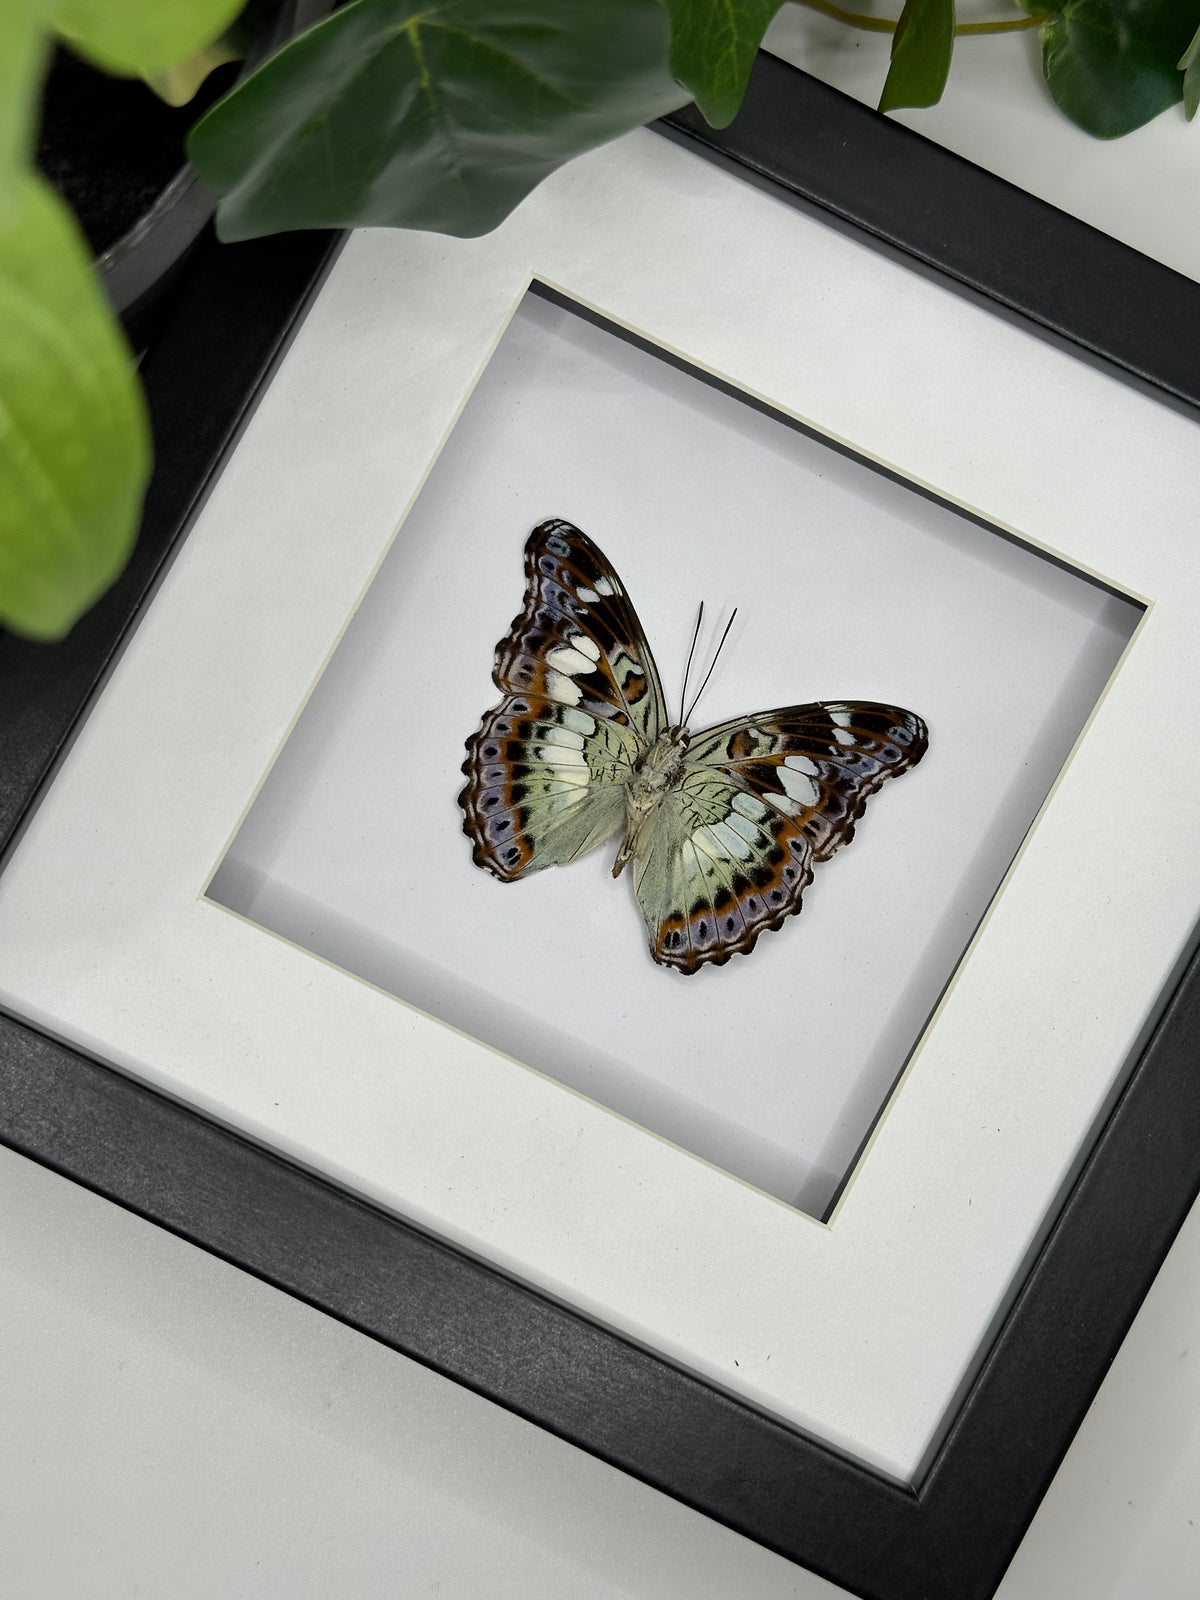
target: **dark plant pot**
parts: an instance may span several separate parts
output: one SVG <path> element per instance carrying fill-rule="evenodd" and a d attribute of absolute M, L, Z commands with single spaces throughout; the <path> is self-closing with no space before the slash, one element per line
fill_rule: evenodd
<path fill-rule="evenodd" d="M 61 49 L 56 55 L 46 82 L 37 164 L 72 208 L 96 255 L 96 266 L 106 292 L 136 349 L 144 349 L 188 260 L 215 211 L 215 200 L 186 163 L 183 144 L 188 130 L 209 106 L 296 32 L 308 27 L 331 9 L 331 0 L 252 0 L 243 17 L 260 11 L 247 60 L 219 68 L 208 77 L 195 99 L 179 109 L 165 105 L 142 81 L 109 77 Z"/>

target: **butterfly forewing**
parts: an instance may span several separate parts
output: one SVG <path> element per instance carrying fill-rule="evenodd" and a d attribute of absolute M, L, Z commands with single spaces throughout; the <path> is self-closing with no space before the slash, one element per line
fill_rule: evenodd
<path fill-rule="evenodd" d="M 594 717 L 630 727 L 644 745 L 652 743 L 668 722 L 656 666 L 635 612 L 613 567 L 587 536 L 568 522 L 553 519 L 536 527 L 525 545 L 526 596 L 523 609 L 497 648 L 494 678 L 498 688 L 578 707 Z"/>
<path fill-rule="evenodd" d="M 666 723 L 659 677 L 638 619 L 611 565 L 585 534 L 566 521 L 552 520 L 535 527 L 525 547 L 526 592 L 523 609 L 497 647 L 493 678 L 505 695 L 468 742 L 464 772 L 468 780 L 459 797 L 475 863 L 507 881 L 573 859 L 611 838 L 624 824 L 626 783 L 638 758 Z"/>
<path fill-rule="evenodd" d="M 913 767 L 925 752 L 928 732 L 921 718 L 901 708 L 869 702 L 828 702 L 780 709 L 724 723 L 693 736 L 688 755 L 689 766 L 720 768 L 795 822 L 810 840 L 816 861 L 824 861 L 851 839 L 868 799 L 885 781 Z"/>

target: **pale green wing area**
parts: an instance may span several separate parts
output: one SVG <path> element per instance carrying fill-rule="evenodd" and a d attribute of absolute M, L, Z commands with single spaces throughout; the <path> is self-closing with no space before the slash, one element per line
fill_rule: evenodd
<path fill-rule="evenodd" d="M 626 785 L 641 747 L 634 731 L 571 706 L 538 697 L 510 695 L 486 716 L 480 729 L 470 738 L 463 770 L 469 780 L 458 798 L 464 812 L 464 831 L 473 841 L 475 863 L 507 882 L 546 867 L 570 862 L 610 839 L 624 825 Z"/>
<path fill-rule="evenodd" d="M 537 725 L 524 753 L 529 772 L 519 782 L 524 792 L 519 802 L 524 834 L 532 852 L 527 871 L 571 862 L 612 838 L 625 824 L 626 788 L 638 747 L 625 730 L 600 721 L 587 736 L 569 725 L 583 716 L 569 707 L 555 705 Z"/>
<path fill-rule="evenodd" d="M 639 833 L 633 859 L 634 886 L 654 960 L 690 973 L 704 963 L 723 964 L 734 954 L 749 952 L 761 931 L 779 927 L 787 916 L 799 909 L 801 896 L 812 875 L 812 848 L 795 823 L 766 802 L 711 768 L 689 767 L 684 770 L 680 787 L 667 794 Z"/>

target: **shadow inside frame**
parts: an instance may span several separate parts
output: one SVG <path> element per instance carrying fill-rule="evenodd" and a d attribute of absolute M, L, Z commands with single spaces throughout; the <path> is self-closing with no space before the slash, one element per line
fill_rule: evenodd
<path fill-rule="evenodd" d="M 1200 958 L 1193 959 L 1102 1131 L 942 1444 L 915 1490 L 891 1483 L 538 1294 L 12 1017 L 0 1017 L 0 1138 L 4 1143 L 453 1379 L 868 1600 L 989 1600 L 1200 1185 Z M 1200 288 L 777 61 L 761 57 L 743 115 L 721 136 L 680 112 L 665 131 L 859 227 L 1174 396 L 1200 400 Z M 12 843 L 270 374 L 331 257 L 329 235 L 292 235 L 202 251 L 144 368 L 159 460 L 136 556 L 117 587 L 56 647 L 0 638 L 0 840 Z M 1103 300 L 1079 307 L 1013 260 L 1014 242 L 1072 273 L 1086 246 L 1094 273 L 1116 284 L 1123 315 L 1105 325 Z"/>

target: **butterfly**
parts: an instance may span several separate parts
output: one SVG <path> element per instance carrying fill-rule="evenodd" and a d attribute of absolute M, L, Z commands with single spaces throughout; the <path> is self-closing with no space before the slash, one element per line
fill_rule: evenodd
<path fill-rule="evenodd" d="M 567 521 L 550 519 L 534 529 L 525 547 L 526 592 L 523 608 L 496 649 L 493 679 L 503 696 L 466 743 L 465 785 L 458 797 L 475 864 L 506 883 L 578 858 L 624 831 L 612 875 L 631 863 L 633 883 L 654 961 L 689 974 L 753 949 L 759 935 L 797 913 L 814 868 L 850 840 L 870 794 L 920 761 L 928 743 L 922 718 L 897 707 L 866 702 L 813 703 L 737 718 L 695 733 L 669 719 L 658 671 L 636 613 L 614 568 L 588 536 Z"/>

